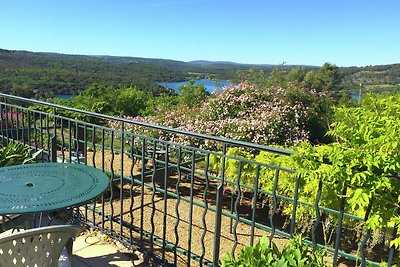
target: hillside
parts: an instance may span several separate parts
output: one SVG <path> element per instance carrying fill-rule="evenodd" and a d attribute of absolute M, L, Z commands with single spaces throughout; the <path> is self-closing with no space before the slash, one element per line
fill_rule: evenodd
<path fill-rule="evenodd" d="M 171 60 L 130 57 L 96 56 L 70 55 L 51 53 L 36 53 L 24 51 L 13 51 L 0 49 L 0 88 L 1 92 L 16 94 L 32 97 L 47 97 L 56 94 L 75 94 L 86 88 L 93 83 L 108 85 L 136 86 L 140 89 L 156 95 L 167 90 L 154 82 L 182 81 L 190 79 L 209 78 L 231 80 L 235 78 L 237 71 L 249 69 L 254 66 L 238 64 L 233 67 L 219 64 L 210 64 L 206 66 Z"/>
<path fill-rule="evenodd" d="M 242 64 L 224 61 L 213 61 L 199 60 L 191 62 L 186 62 L 164 59 L 129 57 L 70 55 L 53 53 L 38 53 L 23 51 L 13 51 L 0 49 L 0 92 L 31 97 L 49 97 L 55 94 L 76 94 L 94 83 L 116 86 L 136 86 L 141 90 L 154 95 L 169 91 L 163 87 L 157 85 L 156 82 L 182 81 L 186 80 L 208 78 L 226 80 L 237 82 L 237 72 L 254 68 L 262 69 L 268 73 L 276 66 L 266 64 L 260 65 Z M 339 68 L 344 75 L 343 90 L 357 92 L 362 84 L 363 91 L 400 90 L 400 64 L 376 66 Z M 312 66 L 291 66 L 285 65 L 281 68 L 301 67 L 305 69 L 316 68 Z"/>
<path fill-rule="evenodd" d="M 146 62 L 146 60 L 133 58 L 129 60 L 125 58 L 96 57 L 41 53 L 35 53 L 19 51 L 0 50 L 0 86 L 3 92 L 8 92 L 13 93 L 13 90 L 22 89 L 26 91 L 36 91 L 39 95 L 66 94 L 74 94 L 94 83 L 99 83 L 109 85 L 134 85 L 145 88 L 150 91 L 156 93 L 163 90 L 149 81 L 164 80 L 185 79 L 186 73 L 178 68 L 170 68 L 159 64 Z M 178 62 L 173 65 L 181 64 Z"/>
<path fill-rule="evenodd" d="M 359 90 L 361 86 L 364 91 L 400 91 L 400 64 L 392 64 L 390 65 L 381 65 L 362 67 L 355 67 L 341 68 L 341 69 L 345 75 L 344 82 L 344 87 L 349 90 Z"/>

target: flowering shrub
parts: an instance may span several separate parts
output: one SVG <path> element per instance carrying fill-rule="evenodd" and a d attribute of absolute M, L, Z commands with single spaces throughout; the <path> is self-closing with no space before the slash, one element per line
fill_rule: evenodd
<path fill-rule="evenodd" d="M 299 101 L 289 101 L 286 97 L 287 90 L 280 88 L 273 88 L 267 89 L 244 82 L 234 87 L 227 88 L 219 95 L 211 99 L 204 104 L 196 121 L 192 124 L 197 131 L 213 135 L 217 135 L 239 140 L 265 144 L 278 144 L 291 145 L 309 137 L 309 132 L 306 128 L 306 120 L 309 108 Z"/>
<path fill-rule="evenodd" d="M 136 117 L 132 119 L 184 130 L 196 132 L 262 144 L 278 144 L 288 146 L 310 138 L 310 129 L 317 124 L 325 124 L 326 114 L 319 113 L 320 109 L 315 108 L 321 103 L 322 96 L 313 91 L 304 89 L 276 87 L 267 88 L 251 84 L 247 82 L 243 82 L 238 85 L 225 88 L 221 94 L 212 95 L 196 109 L 179 104 L 176 109 L 158 109 L 156 115 L 151 117 Z M 195 141 L 184 136 L 179 136 L 174 138 L 181 143 L 203 145 L 200 141 Z M 172 138 L 168 134 L 159 132 L 150 133 L 158 138 L 165 139 Z M 145 134 L 149 134 L 148 130 L 135 128 L 135 130 Z M 314 118 L 321 118 L 317 122 Z"/>
<path fill-rule="evenodd" d="M 4 129 L 11 129 L 16 128 L 16 123 L 18 120 L 21 124 L 22 119 L 21 114 L 16 112 L 3 112 L 0 114 L 1 118 L 1 127 Z"/>

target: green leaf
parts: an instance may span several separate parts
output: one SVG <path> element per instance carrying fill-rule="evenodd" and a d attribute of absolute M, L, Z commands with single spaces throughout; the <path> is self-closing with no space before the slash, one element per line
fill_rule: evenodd
<path fill-rule="evenodd" d="M 394 246 L 396 249 L 400 249 L 400 237 L 399 237 L 395 239 L 390 242 L 390 247 Z"/>
<path fill-rule="evenodd" d="M 383 221 L 381 216 L 374 214 L 366 221 L 366 228 L 374 230 L 380 228 L 380 225 L 381 227 Z"/>

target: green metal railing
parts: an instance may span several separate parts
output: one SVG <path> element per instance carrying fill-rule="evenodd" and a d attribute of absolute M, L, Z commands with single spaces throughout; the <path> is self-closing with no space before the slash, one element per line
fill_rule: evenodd
<path fill-rule="evenodd" d="M 302 181 L 293 174 L 293 195 L 279 192 L 281 175 L 290 175 L 295 171 L 271 164 L 230 155 L 228 149 L 235 148 L 257 155 L 262 152 L 286 156 L 293 155 L 292 151 L 180 130 L 94 113 L 35 100 L 0 94 L 0 139 L 2 145 L 11 140 L 16 140 L 32 147 L 34 151 L 43 150 L 40 161 L 64 161 L 90 165 L 105 171 L 110 178 L 110 188 L 102 198 L 86 206 L 84 210 L 84 223 L 100 229 L 129 246 L 150 254 L 164 265 L 180 266 L 185 265 L 218 266 L 219 260 L 226 252 L 236 256 L 241 247 L 254 244 L 262 233 L 268 235 L 272 242 L 278 236 L 288 238 L 300 232 L 303 222 L 297 217 L 299 206 L 313 213 L 311 227 L 303 231 L 307 243 L 314 248 L 324 247 L 331 253 L 333 266 L 337 266 L 341 258 L 363 265 L 370 264 L 377 266 L 383 257 L 391 266 L 397 256 L 395 249 L 386 245 L 395 237 L 390 234 L 385 244 L 381 244 L 380 260 L 367 251 L 373 233 L 363 228 L 356 230 L 347 229 L 348 220 L 361 225 L 368 218 L 373 202 L 369 203 L 369 207 L 363 219 L 345 212 L 346 202 L 346 186 L 338 196 L 340 207 L 338 211 L 320 206 L 324 183 L 320 179 L 313 204 L 300 199 L 299 185 Z M 331 221 L 330 234 L 335 237 L 327 243 L 318 235 L 328 216 L 336 219 Z M 274 173 L 270 178 L 273 185 L 272 190 L 266 192 L 260 188 L 261 180 L 265 178 L 261 172 L 266 169 Z M 244 176 L 244 166 L 253 166 L 254 170 L 251 182 Z M 356 248 L 351 248 L 347 236 L 349 232 L 354 235 L 358 235 Z M 237 171 L 233 178 L 228 169 L 228 162 L 234 162 Z M 291 208 L 290 212 L 282 213 L 282 205 Z M 395 234 L 398 229 L 387 229 Z M 217 165 L 210 161 L 220 160 Z"/>

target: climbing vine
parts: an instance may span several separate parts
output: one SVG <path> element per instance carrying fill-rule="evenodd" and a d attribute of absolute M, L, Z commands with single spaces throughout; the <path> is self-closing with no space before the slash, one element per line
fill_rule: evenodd
<path fill-rule="evenodd" d="M 263 163 L 290 169 L 297 171 L 293 174 L 281 170 L 276 193 L 293 197 L 295 178 L 299 178 L 299 200 L 314 205 L 317 195 L 320 181 L 322 181 L 321 196 L 318 205 L 339 211 L 341 199 L 346 198 L 344 209 L 346 213 L 365 219 L 365 223 L 359 223 L 358 227 L 376 231 L 387 229 L 397 229 L 400 225 L 400 142 L 399 138 L 400 128 L 400 94 L 388 96 L 369 95 L 364 97 L 361 105 L 357 107 L 340 107 L 335 109 L 335 118 L 328 133 L 335 141 L 331 143 L 322 145 L 313 145 L 305 141 L 291 148 L 297 153 L 289 157 L 276 155 L 266 152 L 255 155 L 236 148 L 229 150 L 227 154 L 232 156 L 225 161 L 226 166 L 225 170 L 227 179 L 233 181 L 237 180 L 240 157 L 246 159 L 241 165 L 241 181 L 250 186 L 254 186 L 254 177 L 257 164 Z M 259 188 L 265 191 L 273 190 L 275 168 L 264 166 L 259 169 Z M 299 206 L 297 210 L 296 219 L 300 220 L 312 217 L 315 218 L 315 210 L 304 206 Z M 390 245 L 400 249 L 400 231 L 397 231 L 395 239 L 391 241 Z M 220 168 L 221 162 L 220 158 L 216 157 L 210 161 L 214 168 Z M 288 202 L 282 209 L 284 214 L 290 215 L 292 208 Z M 331 220 L 336 220 L 338 216 L 332 216 Z M 347 225 L 352 223 L 346 220 Z"/>

